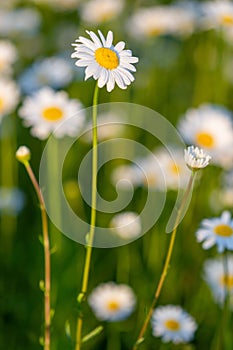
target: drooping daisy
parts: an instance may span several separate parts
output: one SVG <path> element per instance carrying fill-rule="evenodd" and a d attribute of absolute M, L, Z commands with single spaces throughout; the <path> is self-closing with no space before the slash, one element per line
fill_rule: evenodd
<path fill-rule="evenodd" d="M 70 64 L 64 58 L 55 56 L 51 57 L 38 61 L 36 61 L 33 65 L 23 72 L 19 79 L 19 84 L 21 88 L 24 93 L 29 94 L 45 86 L 50 86 L 51 88 L 58 89 L 63 87 L 70 83 L 72 79 L 73 75 L 72 68 Z"/>
<path fill-rule="evenodd" d="M 201 227 L 197 230 L 196 235 L 198 242 L 203 242 L 202 246 L 204 249 L 208 249 L 215 245 L 216 245 L 219 252 L 223 252 L 225 249 L 229 250 L 233 250 L 233 220 L 231 219 L 231 215 L 229 211 L 224 211 L 220 217 L 209 219 L 204 219 L 201 223 Z"/>
<path fill-rule="evenodd" d="M 127 27 L 132 36 L 142 39 L 146 37 L 155 37 L 161 35 L 169 34 L 174 35 L 181 35 L 186 36 L 193 32 L 195 25 L 195 19 L 194 12 L 189 10 L 188 8 L 184 8 L 176 6 L 168 6 L 156 6 L 145 8 L 138 9 L 129 20 L 127 24 Z"/>
<path fill-rule="evenodd" d="M 106 22 L 114 18 L 122 12 L 124 4 L 122 0 L 114 1 L 116 0 L 91 0 L 85 3 L 84 3 L 81 9 L 81 16 L 82 20 L 88 23 L 95 24 L 99 24 L 103 22 Z"/>
<path fill-rule="evenodd" d="M 179 306 L 171 305 L 161 306 L 156 309 L 155 310 L 152 317 L 152 332 L 155 337 L 162 337 L 162 342 L 166 343 L 170 341 L 176 344 L 181 343 L 186 343 L 192 340 L 195 332 L 197 328 L 197 325 L 194 319 L 185 311 Z"/>
<path fill-rule="evenodd" d="M 208 104 L 204 104 L 197 108 L 189 109 L 181 120 L 178 126 L 180 132 L 187 144 L 192 144 L 201 148 L 209 154 L 212 158 L 213 163 L 226 167 L 230 166 L 233 159 L 233 125 L 230 112 L 224 108 L 219 106 Z"/>
<path fill-rule="evenodd" d="M 85 72 L 85 80 L 93 76 L 94 80 L 98 80 L 98 86 L 101 88 L 106 85 L 108 93 L 115 88 L 115 82 L 121 89 L 125 89 L 134 81 L 134 77 L 131 72 L 135 72 L 136 68 L 132 64 L 138 62 L 138 58 L 132 56 L 131 50 L 124 50 L 126 44 L 122 41 L 114 46 L 113 43 L 113 35 L 112 30 L 108 32 L 106 39 L 105 38 L 100 30 L 98 30 L 99 38 L 93 31 L 86 31 L 92 40 L 86 38 L 81 36 L 76 40 L 77 43 L 71 45 L 75 46 L 75 51 L 71 57 L 78 59 L 75 64 L 79 67 L 86 67 Z"/>
<path fill-rule="evenodd" d="M 204 168 L 208 165 L 211 158 L 209 155 L 205 154 L 203 150 L 197 147 L 191 146 L 184 150 L 184 153 L 185 161 L 188 167 L 192 170 L 197 170 L 203 168 Z"/>
<path fill-rule="evenodd" d="M 69 99 L 67 93 L 63 91 L 57 92 L 48 87 L 45 87 L 35 93 L 31 97 L 27 97 L 19 111 L 19 115 L 24 121 L 24 125 L 28 127 L 32 126 L 31 133 L 40 139 L 46 139 L 52 131 L 56 137 L 60 138 L 66 135 L 71 136 L 76 136 L 84 124 L 85 116 L 82 105 L 79 100 Z"/>
<path fill-rule="evenodd" d="M 10 41 L 6 40 L 0 40 L 0 74 L 10 74 L 12 71 L 12 64 L 16 61 L 17 57 L 17 52 L 15 47 Z"/>
<path fill-rule="evenodd" d="M 224 263 L 222 256 L 215 259 L 210 259 L 204 262 L 204 275 L 203 277 L 209 286 L 211 290 L 216 303 L 223 305 L 225 299 L 228 292 L 230 296 L 230 306 L 233 310 L 233 255 L 227 255 L 227 259 Z M 227 267 L 227 274 L 224 270 L 224 266 L 225 262 L 227 264 L 226 269 Z"/>
<path fill-rule="evenodd" d="M 122 284 L 117 284 L 113 282 L 110 282 L 101 284 L 93 290 L 88 299 L 88 302 L 96 316 L 99 320 L 108 321 L 119 321 L 127 318 L 133 311 L 135 307 L 136 301 L 135 295 L 132 289 L 128 285 Z"/>
<path fill-rule="evenodd" d="M 110 227 L 114 230 L 112 231 L 119 236 L 124 239 L 128 239 L 135 238 L 139 237 L 142 229 L 141 220 L 139 215 L 133 212 L 125 212 L 116 215 L 113 217 L 110 223 Z"/>
<path fill-rule="evenodd" d="M 203 22 L 203 26 L 208 29 L 211 28 L 217 28 L 215 29 L 233 27 L 233 4 L 231 1 L 227 0 L 215 0 L 213 1 L 209 1 L 203 2 L 201 6 L 202 6 L 203 17 L 202 22 Z"/>
<path fill-rule="evenodd" d="M 0 121 L 3 116 L 4 116 L 14 111 L 19 101 L 20 94 L 19 89 L 15 83 L 14 81 L 6 79 L 0 78 Z"/>

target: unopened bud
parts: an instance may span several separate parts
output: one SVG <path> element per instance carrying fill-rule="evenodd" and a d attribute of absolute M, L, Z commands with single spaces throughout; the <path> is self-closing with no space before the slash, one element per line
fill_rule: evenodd
<path fill-rule="evenodd" d="M 16 159 L 21 162 L 23 163 L 28 162 L 31 158 L 31 153 L 29 148 L 25 146 L 20 146 L 16 152 Z"/>

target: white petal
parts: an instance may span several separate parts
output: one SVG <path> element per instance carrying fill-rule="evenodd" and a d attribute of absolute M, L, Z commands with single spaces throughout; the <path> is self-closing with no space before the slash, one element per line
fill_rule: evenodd
<path fill-rule="evenodd" d="M 106 41 L 104 36 L 100 30 L 98 30 L 98 33 L 101 39 L 102 43 L 105 48 L 106 45 Z"/>
<path fill-rule="evenodd" d="M 100 40 L 96 34 L 93 32 L 92 31 L 88 32 L 88 33 L 98 48 L 102 47 L 103 46 Z"/>
<path fill-rule="evenodd" d="M 110 71 L 109 78 L 109 79 L 107 83 L 107 91 L 110 92 L 114 89 L 115 85 L 115 80 L 111 72 Z"/>
<path fill-rule="evenodd" d="M 98 84 L 99 88 L 101 88 L 107 83 L 108 77 L 108 71 L 106 69 L 102 69 L 100 76 L 98 80 Z"/>
<path fill-rule="evenodd" d="M 117 43 L 115 47 L 115 49 L 117 52 L 121 52 L 124 48 L 125 46 L 125 42 L 121 41 Z"/>
<path fill-rule="evenodd" d="M 109 31 L 107 35 L 106 42 L 106 47 L 110 48 L 112 46 L 113 38 L 113 32 L 111 31 Z"/>

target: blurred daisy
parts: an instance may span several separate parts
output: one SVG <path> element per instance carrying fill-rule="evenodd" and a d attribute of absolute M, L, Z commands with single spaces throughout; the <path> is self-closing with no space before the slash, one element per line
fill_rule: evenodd
<path fill-rule="evenodd" d="M 125 126 L 122 120 L 116 115 L 115 114 L 106 112 L 98 115 L 97 125 L 98 127 L 98 141 L 102 141 L 118 137 L 122 134 L 125 128 Z M 83 135 L 82 139 L 87 142 L 90 143 L 92 142 L 92 122 L 91 122 L 86 125 L 87 132 Z"/>
<path fill-rule="evenodd" d="M 197 325 L 194 319 L 185 311 L 179 306 L 169 305 L 165 306 L 161 306 L 156 309 L 155 310 L 152 317 L 152 332 L 155 337 L 162 337 L 162 342 L 166 343 L 170 341 L 176 344 L 181 343 L 186 343 L 192 340 L 194 336 L 194 332 L 197 330 Z"/>
<path fill-rule="evenodd" d="M 142 179 L 142 174 L 139 168 L 135 165 L 120 165 L 113 170 L 111 176 L 111 180 L 113 184 L 114 185 L 118 186 L 123 189 L 128 189 L 132 187 L 133 186 L 139 186 L 142 182 L 141 177 Z"/>
<path fill-rule="evenodd" d="M 52 87 L 50 88 L 58 89 L 63 87 L 70 83 L 73 77 L 73 71 L 71 66 L 66 59 L 59 57 L 53 56 L 55 57 L 50 57 L 36 62 L 30 67 L 20 76 L 19 80 L 19 84 L 23 92 L 28 94 L 33 92 L 41 88 L 46 85 Z"/>
<path fill-rule="evenodd" d="M 76 40 L 77 44 L 71 44 L 75 47 L 75 51 L 71 57 L 78 59 L 75 64 L 79 67 L 86 67 L 85 72 L 85 80 L 93 76 L 94 80 L 98 80 L 98 86 L 101 88 L 106 85 L 107 87 L 107 91 L 110 92 L 114 89 L 116 83 L 121 89 L 125 89 L 135 80 L 131 72 L 135 72 L 136 70 L 132 63 L 138 63 L 138 58 L 132 56 L 132 52 L 129 50 L 124 50 L 126 44 L 122 41 L 114 46 L 113 43 L 113 35 L 112 31 L 109 31 L 105 40 L 105 38 L 100 30 L 98 31 L 99 37 L 93 31 L 86 31 L 92 40 L 85 38 L 81 36 Z"/>
<path fill-rule="evenodd" d="M 190 34 L 193 32 L 195 25 L 195 19 L 194 12 L 186 8 L 175 6 L 168 6 L 156 6 L 145 8 L 138 9 L 129 20 L 127 24 L 127 28 L 131 34 L 133 36 L 137 38 L 154 37 L 160 35 L 164 35 L 168 34 L 185 36 Z"/>
<path fill-rule="evenodd" d="M 212 158 L 213 163 L 223 166 L 229 166 L 233 157 L 233 125 L 230 112 L 227 110 L 219 106 L 208 104 L 204 104 L 197 108 L 189 109 L 181 120 L 178 126 L 179 130 L 187 143 L 195 145 L 201 148 L 209 154 Z"/>
<path fill-rule="evenodd" d="M 46 139 L 52 131 L 56 137 L 60 138 L 66 135 L 71 136 L 76 136 L 79 130 L 83 127 L 85 119 L 85 114 L 82 110 L 83 107 L 79 100 L 69 99 L 67 93 L 63 91 L 57 92 L 48 87 L 44 87 L 30 97 L 27 97 L 19 111 L 19 116 L 24 120 L 24 125 L 28 127 L 32 126 L 31 134 L 41 139 Z"/>
<path fill-rule="evenodd" d="M 0 40 L 0 75 L 9 74 L 12 72 L 12 64 L 16 61 L 17 57 L 17 52 L 15 47 L 10 41 L 6 40 Z"/>
<path fill-rule="evenodd" d="M 19 101 L 20 93 L 18 88 L 14 81 L 8 79 L 0 78 L 0 121 L 3 116 L 4 116 L 14 111 Z"/>
<path fill-rule="evenodd" d="M 226 260 L 227 266 L 227 274 L 224 270 L 224 266 L 225 262 L 224 262 L 222 257 L 207 260 L 204 264 L 204 275 L 203 277 L 209 286 L 213 294 L 215 300 L 217 304 L 223 305 L 225 299 L 228 292 L 230 296 L 230 305 L 232 310 L 233 308 L 233 255 L 228 255 Z"/>
<path fill-rule="evenodd" d="M 81 9 L 81 16 L 82 20 L 88 23 L 93 24 L 99 24 L 103 22 L 106 22 L 114 18 L 122 12 L 123 8 L 124 5 L 123 0 L 91 0 L 88 2 L 83 3 L 83 5 Z"/>
<path fill-rule="evenodd" d="M 116 215 L 113 217 L 110 223 L 110 227 L 114 230 L 112 231 L 119 236 L 124 239 L 131 239 L 139 237 L 141 233 L 142 229 L 141 220 L 139 215 L 133 212 L 125 212 Z"/>
<path fill-rule="evenodd" d="M 224 211 L 221 216 L 217 218 L 207 219 L 202 220 L 201 227 L 197 230 L 196 235 L 198 242 L 203 242 L 202 246 L 204 249 L 208 249 L 215 245 L 216 245 L 219 252 L 223 252 L 225 249 L 229 250 L 233 250 L 233 220 L 231 219 L 231 215 L 229 211 Z"/>
<path fill-rule="evenodd" d="M 197 147 L 191 146 L 184 150 L 184 153 L 185 161 L 188 167 L 192 170 L 197 170 L 201 168 L 205 168 L 208 165 L 211 158 L 209 155 L 205 154 L 203 150 Z"/>
<path fill-rule="evenodd" d="M 41 22 L 41 17 L 40 13 L 36 10 L 31 8 L 18 8 L 11 11 L 6 11 L 0 10 L 0 34 L 5 36 L 12 35 L 14 36 L 27 35 L 31 36 L 37 32 L 40 26 Z"/>
<path fill-rule="evenodd" d="M 136 299 L 133 291 L 128 285 L 120 284 L 119 285 L 113 282 L 109 282 L 101 284 L 93 290 L 88 299 L 88 302 L 96 316 L 99 320 L 108 321 L 119 321 L 127 318 L 133 311 L 136 303 Z"/>
<path fill-rule="evenodd" d="M 25 197 L 23 193 L 20 189 L 16 188 L 14 188 L 0 187 L 0 213 L 11 215 L 16 215 L 24 208 L 25 202 Z"/>
<path fill-rule="evenodd" d="M 209 1 L 203 2 L 201 6 L 202 6 L 203 18 L 202 17 L 203 26 L 208 29 L 211 28 L 228 28 L 233 26 L 233 4 L 231 1 L 227 0 L 215 0 L 213 1 Z"/>

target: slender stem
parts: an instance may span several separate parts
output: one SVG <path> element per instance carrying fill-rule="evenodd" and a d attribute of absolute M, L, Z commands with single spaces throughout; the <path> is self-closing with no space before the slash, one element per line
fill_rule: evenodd
<path fill-rule="evenodd" d="M 94 239 L 95 228 L 96 220 L 96 210 L 97 188 L 97 173 L 98 157 L 97 146 L 98 142 L 97 133 L 97 111 L 98 97 L 99 89 L 97 83 L 94 92 L 93 100 L 92 119 L 92 131 L 93 135 L 92 140 L 92 189 L 91 210 L 90 231 L 87 235 L 86 255 L 85 260 L 81 292 L 78 297 L 78 300 L 80 303 L 85 300 L 87 291 L 89 278 L 91 259 L 92 251 L 92 247 Z M 79 314 L 77 322 L 76 339 L 76 345 L 75 350 L 80 350 L 81 348 L 82 329 L 83 319 L 82 314 Z"/>
<path fill-rule="evenodd" d="M 50 247 L 48 229 L 48 224 L 46 211 L 43 197 L 41 193 L 40 188 L 33 171 L 28 161 L 24 163 L 27 172 L 29 176 L 35 190 L 39 201 L 41 211 L 42 225 L 43 238 L 44 254 L 44 279 L 45 277 L 44 286 L 44 315 L 45 319 L 44 338 L 44 350 L 50 350 L 50 335 L 51 317 L 50 294 L 50 282 L 51 278 L 50 257 Z"/>
<path fill-rule="evenodd" d="M 177 214 L 173 231 L 172 232 L 171 237 L 165 262 L 163 268 L 162 273 L 155 292 L 154 297 L 146 317 L 138 337 L 134 345 L 133 350 L 136 350 L 140 344 L 144 339 L 144 335 L 146 331 L 153 312 L 153 310 L 157 302 L 159 297 L 166 277 L 169 269 L 173 250 L 177 231 L 178 224 L 184 207 L 188 198 L 188 196 L 192 187 L 194 177 L 194 173 L 192 173 L 190 177 L 188 185 L 183 197 L 179 208 Z"/>

